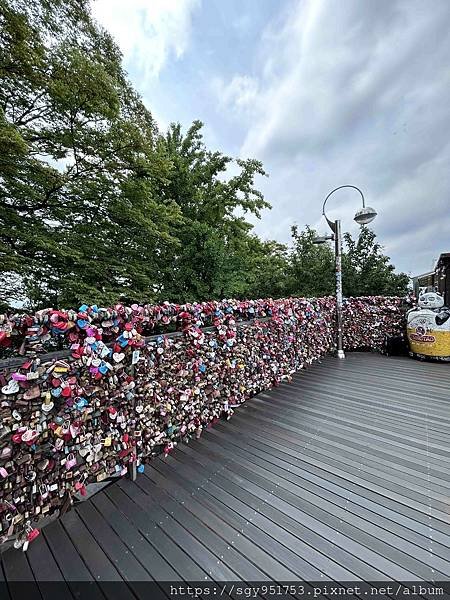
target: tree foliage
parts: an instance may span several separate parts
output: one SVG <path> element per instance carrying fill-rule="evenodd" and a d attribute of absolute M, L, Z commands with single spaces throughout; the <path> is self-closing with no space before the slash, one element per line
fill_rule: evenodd
<path fill-rule="evenodd" d="M 301 295 L 309 297 L 331 295 L 334 291 L 334 252 L 329 244 L 314 244 L 314 239 L 318 234 L 308 226 L 300 233 L 297 226 L 293 226 L 291 231 L 293 244 L 289 259 L 290 274 L 287 291 L 289 295 Z"/>
<path fill-rule="evenodd" d="M 86 297 L 99 302 L 114 302 L 119 297 L 151 299 L 155 281 L 162 266 L 164 249 L 178 244 L 170 232 L 182 216 L 175 202 L 160 202 L 159 191 L 166 182 L 172 167 L 152 116 L 128 82 L 122 69 L 120 53 L 109 34 L 95 25 L 90 16 L 87 3 L 77 0 L 31 3 L 1 0 L 0 9 L 2 32 L 0 62 L 0 142 L 2 150 L 0 165 L 0 196 L 2 207 L 0 226 L 0 248 L 2 268 L 5 272 L 21 273 L 30 302 L 72 305 Z"/>
<path fill-rule="evenodd" d="M 407 293 L 409 281 L 408 275 L 404 273 L 395 273 L 395 268 L 390 262 L 390 258 L 383 254 L 383 248 L 376 240 L 376 234 L 366 226 L 362 226 L 356 240 L 348 233 L 343 234 L 344 244 L 342 256 L 342 279 L 344 296 L 389 295 L 403 295 Z M 291 277 L 288 283 L 288 293 L 295 295 L 318 296 L 334 294 L 335 290 L 335 267 L 334 250 L 331 243 L 316 245 L 313 241 L 317 234 L 314 230 L 307 226 L 304 231 L 299 233 L 296 227 L 292 228 L 293 246 L 290 258 L 290 267 Z"/>
<path fill-rule="evenodd" d="M 349 233 L 344 233 L 344 238 L 347 249 L 343 256 L 343 293 L 347 296 L 392 295 L 404 295 L 407 291 L 409 280 L 408 274 L 403 273 L 395 273 L 395 267 L 391 264 L 388 256 L 384 255 L 382 246 L 377 242 L 375 233 L 366 226 L 362 226 L 359 235 L 355 241 Z"/>
<path fill-rule="evenodd" d="M 227 179 L 227 170 L 233 161 L 219 152 L 212 152 L 206 149 L 201 132 L 202 122 L 195 121 L 184 136 L 179 124 L 172 124 L 163 139 L 172 167 L 164 193 L 164 198 L 175 201 L 182 213 L 182 220 L 176 228 L 176 234 L 181 246 L 170 253 L 170 271 L 165 279 L 162 289 L 169 300 L 183 298 L 187 300 L 202 298 L 222 298 L 246 294 L 245 275 L 246 246 L 249 242 L 250 224 L 245 220 L 245 213 L 251 213 L 259 217 L 261 210 L 270 206 L 255 187 L 254 180 L 256 175 L 266 175 L 259 160 L 235 160 L 239 170 L 237 174 Z M 244 216 L 237 216 L 237 211 L 241 211 Z"/>

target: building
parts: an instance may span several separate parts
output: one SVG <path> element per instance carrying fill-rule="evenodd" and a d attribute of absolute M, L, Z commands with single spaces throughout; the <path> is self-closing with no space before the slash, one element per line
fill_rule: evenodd
<path fill-rule="evenodd" d="M 413 277 L 413 287 L 416 298 L 418 295 L 420 290 L 435 291 L 443 295 L 445 305 L 450 305 L 450 252 L 441 254 L 436 264 L 434 271 L 432 271 Z"/>

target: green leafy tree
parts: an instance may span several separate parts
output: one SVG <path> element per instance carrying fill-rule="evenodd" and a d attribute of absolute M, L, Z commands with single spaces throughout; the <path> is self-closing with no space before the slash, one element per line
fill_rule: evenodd
<path fill-rule="evenodd" d="M 406 273 L 395 273 L 395 268 L 390 262 L 390 258 L 383 254 L 383 248 L 376 240 L 376 234 L 366 226 L 362 226 L 357 241 L 348 233 L 343 234 L 347 249 L 343 257 L 343 292 L 345 296 L 386 295 L 404 295 L 408 292 L 409 278 Z"/>
<path fill-rule="evenodd" d="M 308 226 L 303 231 L 299 231 L 297 226 L 292 226 L 292 247 L 289 258 L 289 279 L 287 285 L 289 294 L 308 297 L 329 295 L 334 293 L 335 286 L 334 271 L 334 253 L 330 244 L 315 244 L 314 240 L 317 235 L 316 231 Z"/>
<path fill-rule="evenodd" d="M 30 303 L 36 307 L 46 304 L 72 305 L 86 298 L 91 302 L 108 303 L 123 298 L 152 300 L 156 293 L 156 284 L 165 264 L 164 253 L 179 244 L 172 230 L 182 217 L 176 202 L 161 201 L 161 191 L 167 183 L 172 165 L 151 115 L 128 82 L 121 66 L 121 55 L 109 34 L 95 24 L 89 12 L 89 3 L 82 0 L 49 1 L 0 0 L 0 76 L 2 80 L 0 91 L 0 188 L 0 263 L 3 274 L 20 275 Z"/>
<path fill-rule="evenodd" d="M 403 295 L 407 293 L 409 281 L 409 277 L 403 273 L 395 273 L 395 267 L 391 264 L 388 256 L 384 255 L 382 246 L 377 242 L 375 233 L 363 225 L 356 240 L 348 233 L 344 234 L 344 245 L 342 259 L 343 296 L 388 295 Z M 317 233 L 308 226 L 300 233 L 295 225 L 292 229 L 293 244 L 289 257 L 289 278 L 287 285 L 290 294 L 308 296 L 323 296 L 335 293 L 335 263 L 334 250 L 331 243 L 321 244 L 314 244 Z"/>
<path fill-rule="evenodd" d="M 249 298 L 278 298 L 285 297 L 288 293 L 288 287 L 289 267 L 287 247 L 273 240 L 262 241 L 258 237 L 253 235 L 248 238 L 245 256 L 245 260 L 246 286 L 243 295 Z"/>
<path fill-rule="evenodd" d="M 182 222 L 174 229 L 181 246 L 166 254 L 168 262 L 165 279 L 160 289 L 161 297 L 177 300 L 210 299 L 244 295 L 248 287 L 248 251 L 249 237 L 252 225 L 245 220 L 245 213 L 251 213 L 259 217 L 262 209 L 270 207 L 259 190 L 255 188 L 254 180 L 257 175 L 266 175 L 260 161 L 236 159 L 235 163 L 239 170 L 238 174 L 227 178 L 227 170 L 233 159 L 218 152 L 209 151 L 205 146 L 201 130 L 203 124 L 196 120 L 183 136 L 180 124 L 172 124 L 163 140 L 172 166 L 164 192 L 166 202 L 175 202 L 182 214 Z"/>
<path fill-rule="evenodd" d="M 259 160 L 237 160 L 238 173 L 230 178 L 228 171 L 232 158 L 205 149 L 199 121 L 195 121 L 184 136 L 179 125 L 172 125 L 166 135 L 161 135 L 150 113 L 128 81 L 122 67 L 120 52 L 109 34 L 93 21 L 87 0 L 0 0 L 0 203 L 0 276 L 9 290 L 0 301 L 26 297 L 29 307 L 74 305 L 82 301 L 105 303 L 168 299 L 179 301 L 245 295 L 251 290 L 257 295 L 264 263 L 267 275 L 275 249 L 255 240 L 245 214 L 259 215 L 261 210 L 269 206 L 254 184 L 256 176 L 265 174 Z M 249 249 L 259 253 L 253 262 L 254 272 L 249 269 Z"/>

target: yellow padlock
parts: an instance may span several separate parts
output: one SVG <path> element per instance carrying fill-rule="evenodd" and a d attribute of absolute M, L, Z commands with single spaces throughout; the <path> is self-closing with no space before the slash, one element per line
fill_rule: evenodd
<path fill-rule="evenodd" d="M 112 440 L 112 438 L 108 436 L 108 437 L 105 438 L 103 444 L 106 448 L 107 447 L 111 446 Z"/>

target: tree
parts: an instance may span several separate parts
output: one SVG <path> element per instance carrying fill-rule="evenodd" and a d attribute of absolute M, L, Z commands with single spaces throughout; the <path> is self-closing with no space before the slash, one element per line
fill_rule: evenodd
<path fill-rule="evenodd" d="M 111 36 L 92 19 L 88 0 L 0 0 L 0 262 L 0 306 L 26 298 L 29 308 L 75 306 L 80 302 L 99 303 L 171 300 L 177 302 L 234 297 L 279 297 L 287 295 L 324 296 L 334 292 L 334 255 L 330 245 L 317 246 L 313 242 L 316 233 L 308 227 L 301 232 L 292 227 L 293 248 L 289 249 L 273 240 L 263 241 L 253 234 L 247 215 L 259 216 L 269 205 L 254 182 L 265 174 L 262 163 L 253 159 L 234 159 L 204 146 L 201 121 L 195 121 L 185 134 L 177 123 L 162 135 L 146 106 L 128 81 L 121 62 L 121 55 Z M 364 227 L 356 242 L 346 233 L 347 251 L 343 257 L 345 295 L 404 293 L 408 279 L 405 274 L 397 274 L 371 231 Z"/>
<path fill-rule="evenodd" d="M 375 233 L 363 225 L 356 241 L 348 232 L 344 234 L 344 245 L 342 259 L 343 296 L 388 295 L 403 295 L 407 293 L 409 278 L 405 273 L 395 273 L 395 268 L 390 262 L 389 257 L 384 255 L 382 246 L 377 242 Z M 287 285 L 290 295 L 321 296 L 335 294 L 335 264 L 334 251 L 331 244 L 316 245 L 313 241 L 318 234 L 308 226 L 301 233 L 295 225 L 292 229 L 293 244 L 289 257 L 289 278 Z"/>
<path fill-rule="evenodd" d="M 317 235 L 316 231 L 308 226 L 300 232 L 295 224 L 291 229 L 293 245 L 289 257 L 289 276 L 287 284 L 288 293 L 292 295 L 311 297 L 316 296 L 324 296 L 333 294 L 334 288 L 334 252 L 329 244 L 314 244 L 314 239 Z"/>
<path fill-rule="evenodd" d="M 273 240 L 262 241 L 254 235 L 249 237 L 246 250 L 245 257 L 246 288 L 243 295 L 248 298 L 278 298 L 285 297 L 288 293 L 287 287 L 289 272 L 289 267 L 287 247 Z"/>
<path fill-rule="evenodd" d="M 75 305 L 86 297 L 91 302 L 110 303 L 122 298 L 153 300 L 167 248 L 173 249 L 179 242 L 171 233 L 182 217 L 176 202 L 160 201 L 161 190 L 166 184 L 172 166 L 151 115 L 125 77 L 119 51 L 109 34 L 95 24 L 90 15 L 88 2 L 83 0 L 53 1 L 0 0 L 0 74 L 2 81 L 0 92 L 0 192 L 0 262 L 3 276 L 12 278 L 20 276 L 30 305 Z"/>
<path fill-rule="evenodd" d="M 236 159 L 239 174 L 229 177 L 227 171 L 233 159 L 205 148 L 198 120 L 183 135 L 179 124 L 173 124 L 165 135 L 160 134 L 151 114 L 128 81 L 122 67 L 120 52 L 109 34 L 95 23 L 90 13 L 88 0 L 35 0 L 0 0 L 0 75 L 3 83 L 0 92 L 0 277 L 12 291 L 0 300 L 24 295 L 31 309 L 45 305 L 68 306 L 84 301 L 108 304 L 118 301 L 193 300 L 246 294 L 258 277 L 248 273 L 249 246 L 257 247 L 262 257 L 267 250 L 250 236 L 252 227 L 245 219 L 247 212 L 258 216 L 269 205 L 254 185 L 255 176 L 265 174 L 260 161 Z"/>
<path fill-rule="evenodd" d="M 409 279 L 408 275 L 404 273 L 395 273 L 395 268 L 390 262 L 390 258 L 382 253 L 383 248 L 376 240 L 376 234 L 366 226 L 362 226 L 357 241 L 352 238 L 351 234 L 345 233 L 344 238 L 347 249 L 343 256 L 343 292 L 345 296 L 388 295 L 405 295 L 408 289 Z"/>
<path fill-rule="evenodd" d="M 257 175 L 266 175 L 259 161 L 250 159 L 234 161 L 239 169 L 238 174 L 227 179 L 227 170 L 233 159 L 220 153 L 207 150 L 203 140 L 201 129 L 203 125 L 200 121 L 195 121 L 184 136 L 179 124 L 172 124 L 164 138 L 165 149 L 172 165 L 167 184 L 163 191 L 165 202 L 175 202 L 182 214 L 182 219 L 175 229 L 180 243 L 179 247 L 166 254 L 168 262 L 165 279 L 160 288 L 160 297 L 172 300 L 184 300 L 213 299 L 243 295 L 249 289 L 247 271 L 249 259 L 248 250 L 252 225 L 245 220 L 245 213 L 251 213 L 259 217 L 261 209 L 271 207 L 264 199 L 262 193 L 255 188 L 254 180 Z"/>

